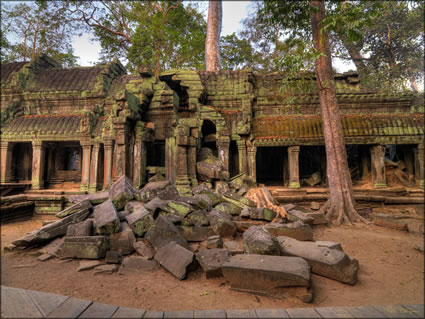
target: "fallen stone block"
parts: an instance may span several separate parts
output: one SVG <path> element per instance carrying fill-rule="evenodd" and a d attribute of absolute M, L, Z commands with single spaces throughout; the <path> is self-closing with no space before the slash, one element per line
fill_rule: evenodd
<path fill-rule="evenodd" d="M 133 246 L 136 241 L 135 235 L 130 227 L 127 222 L 122 222 L 120 226 L 121 230 L 120 232 L 109 235 L 110 246 L 111 250 L 115 251 L 119 251 L 122 255 L 126 255 L 131 254 L 134 250 Z"/>
<path fill-rule="evenodd" d="M 416 220 L 407 220 L 407 229 L 409 233 L 424 234 L 424 221 Z"/>
<path fill-rule="evenodd" d="M 168 185 L 168 186 L 159 192 L 158 193 L 158 197 L 163 200 L 171 200 L 176 201 L 180 199 L 181 197 L 180 193 L 178 191 L 175 186 L 171 185 Z"/>
<path fill-rule="evenodd" d="M 144 208 L 150 211 L 152 215 L 156 218 L 156 217 L 161 210 L 168 202 L 168 200 L 163 200 L 158 197 L 156 197 L 144 205 Z"/>
<path fill-rule="evenodd" d="M 83 260 L 79 262 L 81 263 L 77 269 L 78 272 L 81 271 L 94 269 L 96 267 L 102 265 L 104 265 L 104 262 L 99 260 L 91 260 L 89 261 Z"/>
<path fill-rule="evenodd" d="M 357 282 L 357 273 L 359 268 L 359 264 L 357 260 L 351 258 L 342 251 L 335 249 L 330 249 L 326 247 L 322 247 L 314 242 L 304 242 L 296 240 L 292 238 L 282 236 L 277 238 L 280 245 L 281 255 L 302 257 L 312 266 L 311 271 L 316 274 L 348 284 L 353 285 Z"/>
<path fill-rule="evenodd" d="M 115 251 L 109 250 L 111 251 L 107 251 L 106 254 L 105 260 L 106 264 L 120 264 L 122 261 L 122 255 L 119 251 Z"/>
<path fill-rule="evenodd" d="M 196 258 L 206 275 L 207 280 L 209 278 L 224 276 L 223 275 L 221 267 L 225 262 L 229 261 L 232 255 L 230 251 L 226 249 L 216 248 L 212 248 L 214 249 L 209 249 L 201 251 L 196 254 Z"/>
<path fill-rule="evenodd" d="M 118 211 L 117 214 L 119 218 L 120 222 L 126 221 L 126 217 L 129 213 L 125 211 Z"/>
<path fill-rule="evenodd" d="M 299 209 L 303 207 L 296 206 L 296 207 L 289 210 L 287 210 L 287 219 L 292 222 L 300 221 L 304 223 L 305 224 L 312 225 L 314 221 L 314 219 L 308 215 L 306 214 L 310 213 L 308 210 L 304 209 Z"/>
<path fill-rule="evenodd" d="M 241 208 L 231 203 L 222 203 L 218 205 L 213 208 L 228 214 L 229 216 L 236 215 L 240 215 L 240 214 L 242 210 Z"/>
<path fill-rule="evenodd" d="M 136 199 L 142 201 L 146 203 L 150 201 L 157 196 L 158 193 L 164 189 L 169 185 L 169 180 L 165 180 L 163 181 L 150 182 L 143 187 L 140 191 L 135 193 L 134 195 Z"/>
<path fill-rule="evenodd" d="M 51 255 L 56 256 L 60 255 L 60 248 L 64 241 L 64 237 L 60 237 L 62 238 L 57 238 L 55 239 L 45 246 L 38 251 L 41 254 L 47 254 Z"/>
<path fill-rule="evenodd" d="M 111 274 L 117 271 L 119 266 L 120 265 L 114 264 L 110 264 L 106 265 L 101 265 L 94 268 L 94 272 L 93 273 L 94 275 L 99 274 Z"/>
<path fill-rule="evenodd" d="M 13 245 L 17 246 L 30 247 L 39 244 L 43 244 L 52 240 L 60 236 L 65 235 L 68 227 L 71 224 L 77 223 L 82 221 L 88 216 L 89 212 L 87 209 L 84 209 L 55 222 L 42 227 L 38 230 L 31 232 L 19 239 L 12 242 Z"/>
<path fill-rule="evenodd" d="M 261 226 L 251 226 L 243 235 L 243 242 L 244 252 L 247 254 L 273 255 L 280 256 L 280 251 L 279 244 L 276 238 L 269 233 Z"/>
<path fill-rule="evenodd" d="M 393 217 L 391 215 L 380 213 L 374 213 L 373 216 L 373 221 L 375 225 L 386 227 L 403 231 L 403 230 L 407 230 L 407 223 L 405 220 L 401 220 Z"/>
<path fill-rule="evenodd" d="M 211 182 L 213 180 L 224 180 L 229 178 L 229 174 L 226 170 L 222 162 L 217 158 L 213 156 L 209 156 L 209 157 L 203 160 L 196 163 L 196 171 L 198 175 L 199 180 L 207 182 Z"/>
<path fill-rule="evenodd" d="M 165 216 L 159 215 L 157 219 L 156 218 L 155 223 L 147 232 L 145 237 L 152 245 L 157 251 L 164 246 L 171 242 L 175 242 L 183 247 L 188 248 L 188 244 L 182 235 L 173 223 L 169 221 Z"/>
<path fill-rule="evenodd" d="M 143 207 L 141 207 L 132 213 L 126 216 L 126 219 L 131 228 L 136 235 L 141 237 L 142 236 L 152 227 L 154 223 L 154 219 L 152 215 L 148 210 Z"/>
<path fill-rule="evenodd" d="M 111 200 L 108 200 L 101 204 L 97 205 L 94 209 L 94 216 L 96 228 L 99 234 L 107 235 L 119 232 L 120 230 L 120 220 L 117 214 L 117 211 L 115 206 Z"/>
<path fill-rule="evenodd" d="M 61 218 L 63 218 L 80 211 L 85 209 L 89 210 L 93 207 L 92 206 L 91 202 L 87 199 L 85 199 L 67 208 L 56 214 L 56 217 Z"/>
<path fill-rule="evenodd" d="M 18 247 L 12 244 L 9 244 L 4 247 L 4 252 L 11 252 L 16 250 L 17 248 Z"/>
<path fill-rule="evenodd" d="M 216 181 L 215 184 L 215 192 L 219 194 L 223 194 L 230 191 L 228 183 L 224 181 Z"/>
<path fill-rule="evenodd" d="M 109 201 L 110 199 L 118 210 L 123 209 L 128 202 L 134 198 L 134 189 L 130 180 L 126 175 L 122 175 L 116 182 L 111 185 L 109 192 Z"/>
<path fill-rule="evenodd" d="M 177 226 L 177 228 L 182 234 L 185 239 L 189 242 L 200 242 L 208 239 L 208 237 L 212 236 L 214 233 L 211 229 L 210 227 L 194 226 Z"/>
<path fill-rule="evenodd" d="M 310 208 L 313 210 L 319 210 L 320 208 L 320 203 L 316 202 L 311 202 L 310 204 Z"/>
<path fill-rule="evenodd" d="M 135 256 L 124 257 L 122 264 L 121 271 L 120 269 L 120 274 L 124 274 L 134 272 L 150 272 L 154 271 L 159 270 L 159 266 L 157 262 L 154 260 L 149 260 L 143 257 Z"/>
<path fill-rule="evenodd" d="M 210 204 L 212 208 L 213 207 L 221 203 L 225 202 L 222 197 L 215 193 L 210 189 L 206 186 L 202 184 L 202 185 L 192 188 L 193 193 L 196 194 L 209 196 L 208 197 L 211 202 Z"/>
<path fill-rule="evenodd" d="M 47 254 L 44 254 L 40 255 L 37 259 L 43 262 L 50 259 L 54 257 L 53 255 Z"/>
<path fill-rule="evenodd" d="M 308 178 L 303 180 L 306 184 L 312 187 L 316 186 L 317 185 L 321 182 L 321 177 L 320 173 L 316 172 L 315 172 Z"/>
<path fill-rule="evenodd" d="M 202 194 L 196 194 L 195 196 L 189 197 L 182 197 L 181 196 L 180 201 L 190 205 L 191 206 L 195 209 L 198 210 L 210 210 L 212 205 L 212 202 L 208 195 Z"/>
<path fill-rule="evenodd" d="M 258 220 L 251 220 L 247 221 L 245 220 L 242 220 L 238 221 L 233 221 L 237 229 L 237 231 L 242 232 L 244 232 L 252 226 L 262 226 L 266 224 L 266 221 Z"/>
<path fill-rule="evenodd" d="M 170 242 L 170 243 L 163 247 L 159 249 L 154 258 L 163 267 L 180 280 L 184 279 L 187 274 L 189 266 L 193 266 L 194 258 L 194 254 L 189 250 L 179 245 L 174 242 Z"/>
<path fill-rule="evenodd" d="M 144 207 L 144 203 L 140 201 L 136 200 L 131 200 L 126 204 L 124 209 L 128 214 L 132 213 L 137 210 Z"/>
<path fill-rule="evenodd" d="M 68 226 L 66 236 L 70 237 L 81 236 L 91 236 L 93 233 L 93 219 L 87 219 L 83 221 L 75 224 L 72 224 Z"/>
<path fill-rule="evenodd" d="M 277 214 L 273 211 L 267 208 L 261 208 L 263 207 L 259 208 L 250 208 L 248 209 L 249 215 L 250 218 L 254 220 L 265 220 L 270 222 L 275 218 Z M 246 217 L 246 212 L 245 210 L 243 218 L 244 217 Z"/>
<path fill-rule="evenodd" d="M 281 223 L 271 223 L 264 225 L 265 230 L 269 232 L 272 235 L 276 237 L 281 236 L 285 236 L 293 238 L 298 240 L 305 241 L 313 241 L 313 235 L 312 228 L 308 225 L 305 224 L 300 221 L 285 224 Z"/>
<path fill-rule="evenodd" d="M 307 216 L 313 219 L 313 221 L 312 225 L 318 225 L 322 224 L 324 225 L 328 224 L 328 220 L 326 218 L 324 213 L 320 212 L 309 212 L 311 213 L 306 213 Z"/>
<path fill-rule="evenodd" d="M 234 240 L 229 240 L 231 241 L 225 241 L 223 244 L 223 248 L 224 248 L 228 250 L 232 253 L 232 255 L 240 254 L 244 254 L 244 249 L 242 243 L 239 242 Z"/>
<path fill-rule="evenodd" d="M 103 192 L 99 192 L 91 194 L 83 195 L 71 195 L 67 196 L 68 201 L 72 203 L 76 204 L 85 200 L 89 200 L 92 205 L 97 205 L 102 203 L 108 199 L 109 198 L 109 194 L 108 190 Z"/>
<path fill-rule="evenodd" d="M 107 249 L 109 251 L 109 240 L 104 236 L 87 236 L 85 237 L 65 237 L 64 241 L 61 247 L 61 256 L 70 258 L 91 259 L 100 259 L 105 257 Z"/>
<path fill-rule="evenodd" d="M 169 201 L 166 205 L 162 207 L 163 208 L 161 209 L 170 214 L 173 214 L 183 218 L 187 216 L 193 209 L 190 205 L 182 202 L 173 201 Z"/>
<path fill-rule="evenodd" d="M 208 226 L 209 224 L 209 222 L 207 216 L 207 212 L 202 210 L 198 210 L 191 213 L 187 216 L 187 220 L 191 223 L 196 226 Z"/>
<path fill-rule="evenodd" d="M 244 255 L 236 255 L 222 265 L 222 271 L 225 278 L 231 285 L 231 289 L 251 293 L 275 296 L 283 287 L 310 287 L 311 283 L 310 265 L 304 259 L 297 257 L 275 256 L 265 255 L 248 254 Z"/>
<path fill-rule="evenodd" d="M 161 210 L 160 215 L 166 217 L 168 220 L 174 224 L 184 224 L 185 219 L 177 215 L 168 213 L 164 211 L 162 211 Z"/>
<path fill-rule="evenodd" d="M 223 248 L 223 242 L 220 236 L 219 235 L 215 235 L 207 238 L 207 247 L 208 249 L 219 248 Z"/>
<path fill-rule="evenodd" d="M 224 236 L 233 236 L 236 231 L 236 227 L 235 225 L 227 214 L 222 212 L 218 210 L 213 209 L 207 216 L 209 222 L 213 230 L 217 235 Z"/>
<path fill-rule="evenodd" d="M 316 241 L 314 242 L 317 246 L 322 247 L 323 247 L 331 249 L 336 249 L 342 251 L 343 251 L 343 249 L 340 243 L 331 241 Z"/>
<path fill-rule="evenodd" d="M 143 257 L 144 257 L 147 259 L 151 259 L 154 257 L 155 253 L 154 249 L 151 247 L 150 243 L 146 240 L 143 240 L 135 242 L 133 246 L 137 253 Z"/>

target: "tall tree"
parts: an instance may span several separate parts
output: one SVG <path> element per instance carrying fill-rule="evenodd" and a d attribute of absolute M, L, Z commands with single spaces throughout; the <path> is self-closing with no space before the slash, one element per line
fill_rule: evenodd
<path fill-rule="evenodd" d="M 315 66 L 316 82 L 319 93 L 321 112 L 327 159 L 327 171 L 330 195 L 328 200 L 322 209 L 329 220 L 335 220 L 336 225 L 345 222 L 350 223 L 356 221 L 367 221 L 356 212 L 351 179 L 348 167 L 347 158 L 339 109 L 337 101 L 332 65 L 328 31 L 327 26 L 332 24 L 326 17 L 324 0 L 314 0 L 297 2 L 278 0 L 266 1 L 265 11 L 272 14 L 271 23 L 278 22 L 288 28 L 294 30 L 295 34 L 308 38 L 312 35 L 316 61 Z"/>
<path fill-rule="evenodd" d="M 76 64 L 77 57 L 73 54 L 72 41 L 72 37 L 78 33 L 75 24 L 70 21 L 61 7 L 62 1 L 51 1 L 39 0 L 37 1 L 2 4 L 1 12 L 2 42 L 8 46 L 2 48 L 2 61 L 28 61 L 35 58 L 38 54 L 45 53 L 66 66 L 71 66 Z"/>
<path fill-rule="evenodd" d="M 220 70 L 220 37 L 222 22 L 222 0 L 210 0 L 209 3 L 208 13 L 207 28 L 207 33 L 205 47 L 205 59 L 206 71 L 215 71 Z"/>

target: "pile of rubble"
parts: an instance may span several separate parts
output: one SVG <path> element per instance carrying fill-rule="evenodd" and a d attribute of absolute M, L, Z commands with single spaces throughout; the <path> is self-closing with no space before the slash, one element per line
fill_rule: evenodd
<path fill-rule="evenodd" d="M 138 271 L 151 271 L 162 267 L 181 280 L 200 265 L 207 277 L 223 276 L 230 282 L 232 289 L 275 296 L 284 296 L 291 292 L 306 302 L 312 301 L 311 272 L 351 285 L 357 282 L 358 261 L 349 257 L 338 243 L 313 240 L 312 225 L 326 223 L 323 215 L 292 204 L 279 207 L 266 189 L 250 188 L 249 180 L 243 175 L 229 182 L 217 181 L 213 190 L 210 183 L 192 188 L 193 196 L 181 196 L 168 181 L 149 182 L 141 191 L 134 189 L 129 179 L 123 176 L 112 185 L 109 191 L 90 195 L 76 195 L 69 198 L 73 205 L 57 214 L 60 219 L 26 235 L 12 243 L 14 247 L 28 248 L 42 245 L 40 260 L 47 260 L 53 256 L 82 259 L 78 271 L 94 268 L 94 273 Z"/>

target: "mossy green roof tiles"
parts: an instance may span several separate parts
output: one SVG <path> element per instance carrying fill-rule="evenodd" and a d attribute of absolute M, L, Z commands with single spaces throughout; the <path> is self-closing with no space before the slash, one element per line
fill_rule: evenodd
<path fill-rule="evenodd" d="M 1 64 L 1 73 L 0 71 L 1 77 L 1 84 L 4 84 L 8 82 L 9 78 L 12 74 L 13 73 L 18 71 L 28 62 L 12 62 L 14 63 Z"/>

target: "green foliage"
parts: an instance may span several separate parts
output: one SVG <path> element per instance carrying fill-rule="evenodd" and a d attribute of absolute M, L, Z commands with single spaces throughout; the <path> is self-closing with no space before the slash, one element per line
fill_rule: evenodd
<path fill-rule="evenodd" d="M 254 51 L 250 43 L 245 39 L 241 39 L 234 33 L 220 38 L 220 51 L 221 63 L 222 69 L 227 70 L 236 70 L 241 69 L 248 68 L 252 67 L 252 62 L 255 60 Z"/>
<path fill-rule="evenodd" d="M 75 24 L 70 21 L 61 7 L 62 1 L 53 1 L 37 0 L 39 1 L 8 3 L 2 4 L 1 13 L 1 46 L 2 44 L 1 59 L 1 63 L 16 61 L 28 61 L 43 53 L 48 55 L 60 63 L 66 66 L 75 66 L 77 58 L 73 53 L 72 44 L 72 36 L 76 34 Z"/>

